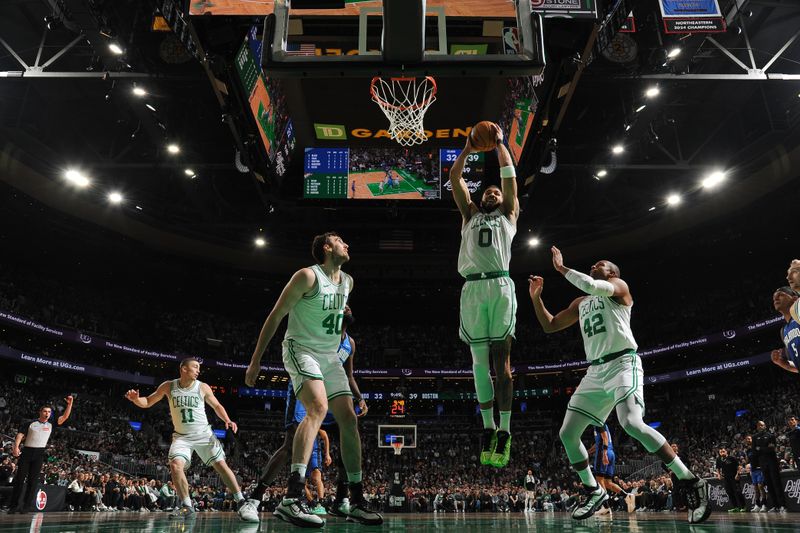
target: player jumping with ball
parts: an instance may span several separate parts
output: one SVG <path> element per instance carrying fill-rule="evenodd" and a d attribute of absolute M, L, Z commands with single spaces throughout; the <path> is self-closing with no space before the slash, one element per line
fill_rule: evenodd
<path fill-rule="evenodd" d="M 500 166 L 501 188 L 493 185 L 486 188 L 479 206 L 472 202 L 462 174 L 467 157 L 476 150 L 468 137 L 465 147 L 454 162 L 450 172 L 453 197 L 462 217 L 460 250 L 458 260 L 458 271 L 465 279 L 460 301 L 460 338 L 470 346 L 476 391 L 484 426 L 484 435 L 480 463 L 504 468 L 509 462 L 511 445 L 510 421 L 513 396 L 513 383 L 510 365 L 510 351 L 516 323 L 516 307 L 515 286 L 509 275 L 511 244 L 516 232 L 516 225 L 519 212 L 515 169 L 510 154 L 502 142 L 502 133 L 499 127 L 493 124 Z M 500 415 L 500 427 L 497 431 L 494 416 L 494 389 L 490 373 L 490 357 L 493 362 L 497 381 L 497 399 Z"/>

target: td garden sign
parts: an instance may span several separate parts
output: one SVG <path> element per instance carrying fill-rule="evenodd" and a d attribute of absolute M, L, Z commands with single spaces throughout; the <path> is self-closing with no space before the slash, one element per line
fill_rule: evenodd
<path fill-rule="evenodd" d="M 325 124 L 314 123 L 314 127 L 317 140 L 337 140 L 360 139 L 380 139 L 382 138 L 391 139 L 389 132 L 385 129 L 353 128 L 348 130 L 345 125 Z M 469 134 L 472 128 L 470 125 L 462 128 L 447 128 L 441 129 L 425 130 L 425 134 L 428 139 L 449 139 L 466 138 Z"/>

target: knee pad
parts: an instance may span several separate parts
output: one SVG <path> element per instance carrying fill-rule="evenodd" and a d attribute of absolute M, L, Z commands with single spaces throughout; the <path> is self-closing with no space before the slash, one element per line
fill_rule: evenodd
<path fill-rule="evenodd" d="M 489 345 L 471 345 L 470 350 L 472 355 L 473 365 L 472 365 L 478 402 L 485 403 L 494 399 L 494 391 L 490 373 L 489 352 Z"/>

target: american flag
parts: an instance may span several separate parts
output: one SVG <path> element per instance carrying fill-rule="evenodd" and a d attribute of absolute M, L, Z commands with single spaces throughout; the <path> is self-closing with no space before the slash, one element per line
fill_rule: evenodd
<path fill-rule="evenodd" d="M 316 45 L 312 43 L 287 43 L 287 47 L 286 54 L 292 56 L 312 56 L 316 55 Z"/>

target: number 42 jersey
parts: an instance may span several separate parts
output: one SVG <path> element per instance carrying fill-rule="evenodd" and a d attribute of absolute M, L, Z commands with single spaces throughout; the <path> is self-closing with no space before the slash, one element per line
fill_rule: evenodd
<path fill-rule="evenodd" d="M 458 273 L 463 276 L 488 272 L 508 271 L 511 257 L 511 245 L 517 229 L 500 210 L 496 209 L 490 213 L 479 212 L 473 215 L 461 229 L 461 241 L 458 262 Z"/>
<path fill-rule="evenodd" d="M 581 329 L 587 361 L 593 361 L 607 355 L 626 350 L 636 350 L 638 347 L 631 330 L 630 321 L 632 306 L 621 305 L 610 297 L 602 296 L 585 296 L 579 305 L 579 325 Z"/>
<path fill-rule="evenodd" d="M 289 313 L 287 329 L 283 340 L 292 341 L 317 354 L 336 354 L 340 346 L 344 310 L 352 285 L 352 279 L 348 274 L 341 272 L 339 284 L 333 283 L 324 272 L 318 264 L 310 267 L 316 278 L 315 286 L 308 294 L 304 295 Z"/>

